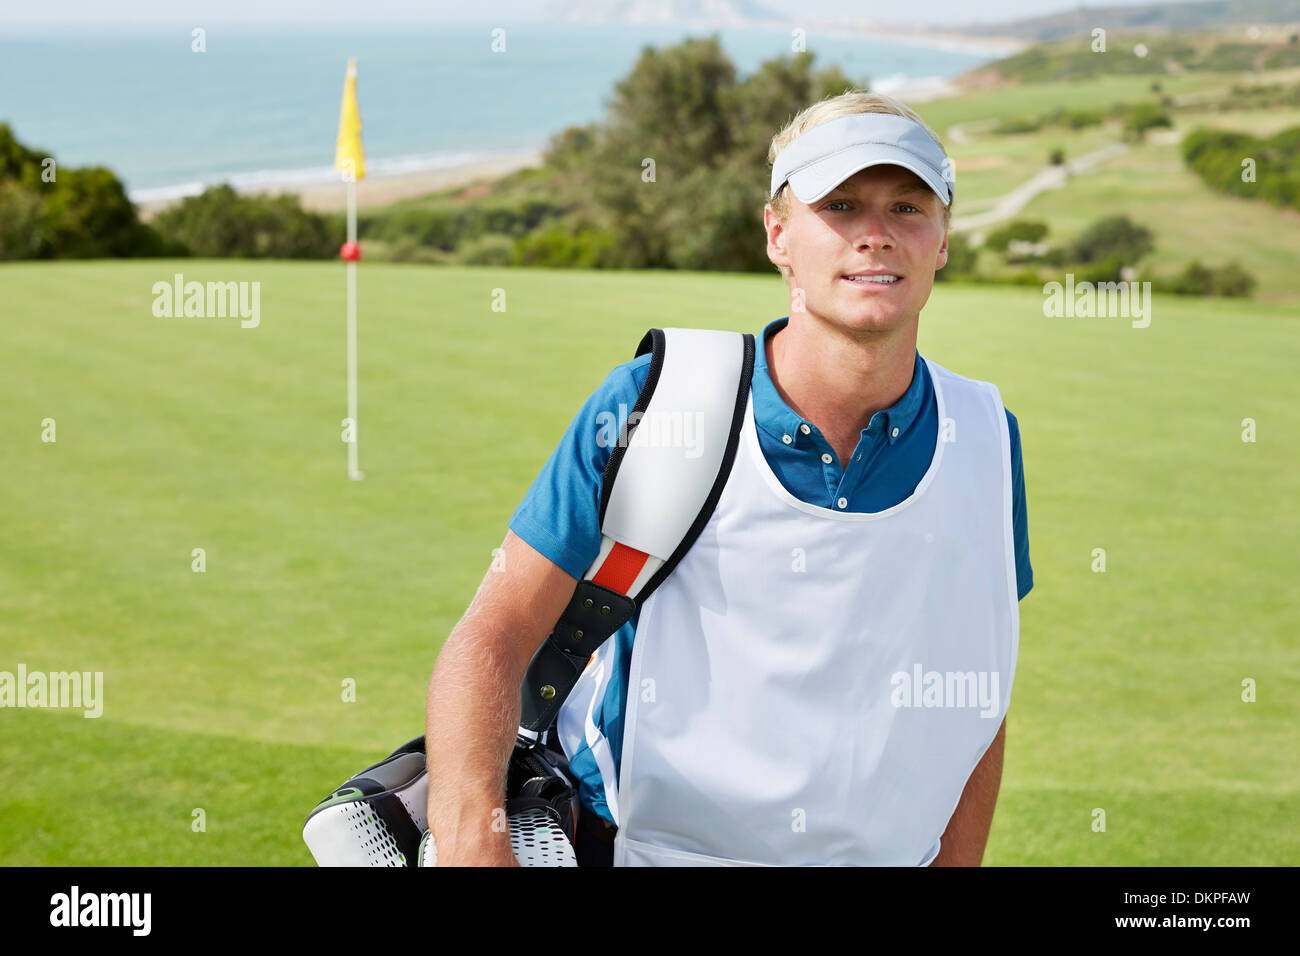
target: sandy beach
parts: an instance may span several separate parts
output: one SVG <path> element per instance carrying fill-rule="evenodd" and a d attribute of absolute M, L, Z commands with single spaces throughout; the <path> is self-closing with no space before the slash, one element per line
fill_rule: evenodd
<path fill-rule="evenodd" d="M 475 162 L 396 174 L 371 174 L 363 178 L 357 185 L 358 208 L 381 206 L 447 189 L 472 185 L 477 182 L 491 182 L 519 169 L 539 166 L 542 161 L 542 150 L 530 148 Z M 338 211 L 346 208 L 346 189 L 342 182 L 313 182 L 279 184 L 273 187 L 239 189 L 244 194 L 271 194 L 290 193 L 298 196 L 304 208 L 321 212 Z M 146 221 L 160 210 L 181 200 L 177 199 L 142 201 L 136 205 Z"/>
<path fill-rule="evenodd" d="M 909 29 L 897 24 L 877 25 L 852 22 L 834 21 L 825 27 L 825 31 L 839 35 L 894 42 L 950 51 L 988 56 L 992 58 L 1001 58 L 1017 53 L 1033 44 L 1021 38 L 1008 36 L 987 36 L 971 37 L 958 32 L 942 32 L 931 28 Z"/>
<path fill-rule="evenodd" d="M 358 207 L 380 206 L 442 190 L 496 180 L 519 169 L 539 166 L 542 162 L 542 150 L 525 150 L 517 153 L 466 164 L 401 174 L 368 176 L 358 183 L 357 192 Z M 340 210 L 346 208 L 346 190 L 341 183 L 305 185 L 294 190 L 305 208 L 317 211 Z"/>

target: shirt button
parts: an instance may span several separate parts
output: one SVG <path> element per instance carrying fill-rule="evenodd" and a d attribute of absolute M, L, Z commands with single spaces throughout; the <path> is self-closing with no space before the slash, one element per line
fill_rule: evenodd
<path fill-rule="evenodd" d="M 789 434 L 784 434 L 782 439 L 785 444 L 791 444 L 793 439 Z"/>
<path fill-rule="evenodd" d="M 831 455 L 827 453 L 823 453 L 821 457 L 822 461 L 827 464 L 831 463 L 832 459 Z"/>
<path fill-rule="evenodd" d="M 840 497 L 837 502 L 838 507 L 842 509 L 846 508 L 848 503 L 846 497 Z"/>
<path fill-rule="evenodd" d="M 898 427 L 894 427 L 892 430 L 892 437 L 898 437 L 900 431 Z"/>
<path fill-rule="evenodd" d="M 810 427 L 806 423 L 800 425 L 800 430 L 804 435 L 810 434 Z"/>

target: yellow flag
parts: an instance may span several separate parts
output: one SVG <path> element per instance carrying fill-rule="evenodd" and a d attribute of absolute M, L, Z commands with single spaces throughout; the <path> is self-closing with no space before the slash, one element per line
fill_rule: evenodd
<path fill-rule="evenodd" d="M 336 150 L 335 167 L 346 174 L 349 170 L 355 170 L 355 180 L 363 178 L 365 174 L 364 157 L 360 133 L 362 127 L 356 93 L 356 59 L 350 59 L 347 67 Z"/>

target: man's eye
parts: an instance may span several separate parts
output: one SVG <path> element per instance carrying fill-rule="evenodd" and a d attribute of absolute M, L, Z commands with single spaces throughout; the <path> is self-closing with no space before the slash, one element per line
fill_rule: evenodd
<path fill-rule="evenodd" d="M 822 208 L 825 209 L 831 209 L 832 206 L 839 205 L 847 205 L 847 201 L 843 200 L 834 200 L 825 204 Z M 920 208 L 913 204 L 905 203 L 901 203 L 898 208 L 905 208 L 912 211 L 919 212 Z"/>

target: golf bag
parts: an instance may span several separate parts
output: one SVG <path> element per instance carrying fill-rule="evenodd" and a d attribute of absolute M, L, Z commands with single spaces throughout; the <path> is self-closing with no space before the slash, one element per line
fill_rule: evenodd
<path fill-rule="evenodd" d="M 304 839 L 319 865 L 377 867 L 432 866 L 436 861 L 436 850 L 427 827 L 428 780 L 425 761 L 425 738 L 421 736 L 405 743 L 384 760 L 365 769 L 343 784 L 313 810 L 304 827 Z M 579 806 L 576 791 L 551 748 L 516 746 L 509 764 L 507 792 L 512 794 L 505 807 L 512 847 L 522 866 L 577 866 L 573 848 Z"/>
<path fill-rule="evenodd" d="M 651 354 L 647 377 L 604 470 L 600 506 L 601 547 L 556 624 L 530 662 L 521 687 L 521 719 L 506 781 L 506 815 L 513 849 L 522 866 L 577 866 L 573 849 L 581 808 L 556 725 L 561 708 L 597 649 L 626 622 L 671 573 L 707 524 L 726 484 L 735 456 L 751 383 L 755 345 L 752 334 L 671 328 L 648 330 L 635 355 Z M 426 817 L 428 786 L 423 737 L 418 737 L 344 783 L 312 810 L 302 837 L 320 866 L 431 866 L 437 855 Z M 692 453 L 682 454 L 687 429 L 693 431 Z"/>

